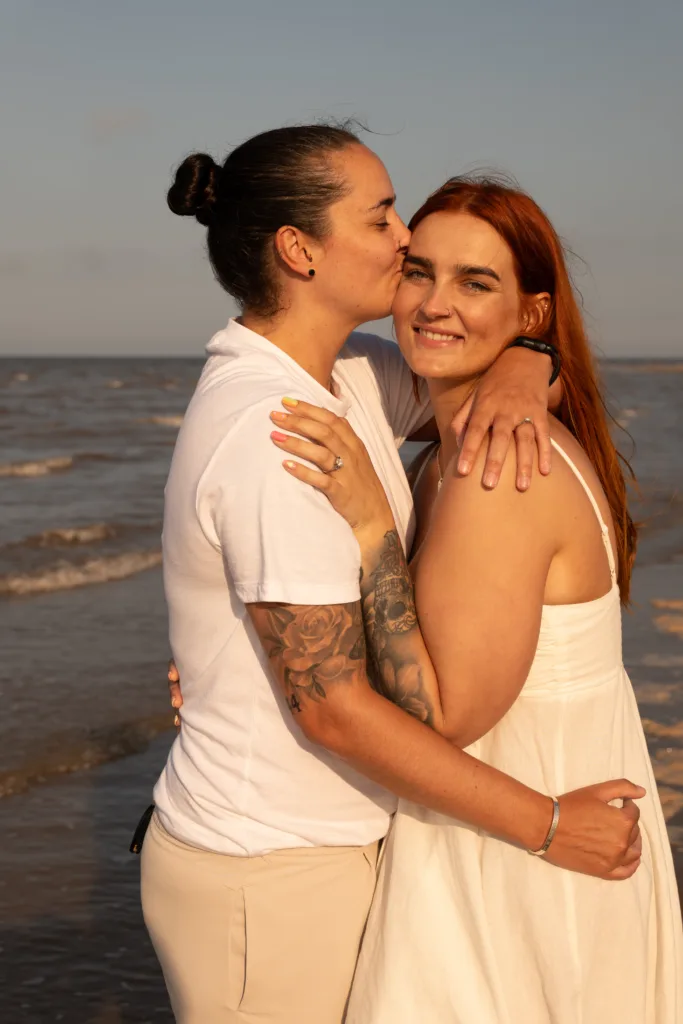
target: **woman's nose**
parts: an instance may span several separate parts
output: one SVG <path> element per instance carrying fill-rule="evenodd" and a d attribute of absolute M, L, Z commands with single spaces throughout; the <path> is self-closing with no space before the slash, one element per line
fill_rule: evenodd
<path fill-rule="evenodd" d="M 442 319 L 451 317 L 454 311 L 448 300 L 447 296 L 442 292 L 434 288 L 429 293 L 425 298 L 421 307 L 421 311 L 426 318 L 430 320 Z"/>
<path fill-rule="evenodd" d="M 396 229 L 395 231 L 397 243 L 397 247 L 399 251 L 407 249 L 410 241 L 411 233 L 407 226 L 397 214 L 396 217 Z"/>

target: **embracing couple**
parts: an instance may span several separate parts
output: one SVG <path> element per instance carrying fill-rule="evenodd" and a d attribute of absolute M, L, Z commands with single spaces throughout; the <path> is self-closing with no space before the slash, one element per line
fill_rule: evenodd
<path fill-rule="evenodd" d="M 182 725 L 154 792 L 155 809 L 142 851 L 142 907 L 179 1023 L 204 1024 L 678 1024 L 683 1020 L 682 934 L 671 854 L 634 695 L 622 663 L 620 606 L 627 601 L 636 533 L 584 329 L 556 233 L 539 207 L 519 190 L 494 181 L 453 178 L 427 200 L 406 228 L 395 211 L 393 186 L 381 161 L 345 127 L 314 125 L 266 132 L 235 149 L 221 167 L 203 153 L 186 158 L 167 197 L 171 209 L 208 227 L 208 253 L 218 281 L 240 304 L 242 315 L 217 334 L 179 435 L 166 490 L 163 549 L 172 650 L 182 684 Z M 397 451 L 406 439 L 429 441 L 409 486 Z M 353 329 L 393 311 L 397 345 Z"/>

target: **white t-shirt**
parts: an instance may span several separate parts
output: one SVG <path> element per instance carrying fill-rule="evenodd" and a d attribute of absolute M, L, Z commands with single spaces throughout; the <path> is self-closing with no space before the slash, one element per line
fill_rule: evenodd
<path fill-rule="evenodd" d="M 414 524 L 412 500 L 397 448 L 430 414 L 427 403 L 415 403 L 410 373 L 395 344 L 371 335 L 353 334 L 333 368 L 334 396 L 284 352 L 233 320 L 209 342 L 207 361 L 179 433 L 166 489 L 163 537 L 164 579 L 170 619 L 170 642 L 183 687 L 182 728 L 153 794 L 162 825 L 176 838 L 200 848 L 237 855 L 259 855 L 277 849 L 307 846 L 367 844 L 385 835 L 396 804 L 394 796 L 361 775 L 326 750 L 308 742 L 291 715 L 244 605 L 258 601 L 318 605 L 358 601 L 360 552 L 352 531 L 319 491 L 294 479 L 282 467 L 283 453 L 270 441 L 270 410 L 280 410 L 282 396 L 302 399 L 346 417 L 364 443 L 388 495 L 403 544 L 410 544 Z"/>

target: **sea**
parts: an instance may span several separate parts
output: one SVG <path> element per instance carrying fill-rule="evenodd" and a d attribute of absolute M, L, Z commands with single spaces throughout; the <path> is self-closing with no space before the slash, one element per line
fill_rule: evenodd
<path fill-rule="evenodd" d="M 0 359 L 0 953 L 0 1024 L 136 1024 L 172 1021 L 159 968 L 143 927 L 138 898 L 139 860 L 127 851 L 134 825 L 146 805 L 174 735 L 166 685 L 168 649 L 160 564 L 163 491 L 176 434 L 203 363 L 198 359 Z M 632 608 L 624 613 L 624 657 L 639 700 L 679 871 L 683 879 L 683 361 L 606 361 L 600 367 L 618 446 L 634 468 L 639 486 L 631 488 L 633 513 L 642 524 Z M 406 460 L 416 451 L 407 444 Z"/>

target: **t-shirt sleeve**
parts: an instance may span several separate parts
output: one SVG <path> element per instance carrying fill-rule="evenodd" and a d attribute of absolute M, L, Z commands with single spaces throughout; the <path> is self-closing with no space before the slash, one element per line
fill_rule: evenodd
<path fill-rule="evenodd" d="M 226 573 L 243 603 L 268 602 L 317 605 L 355 602 L 359 598 L 360 550 L 352 529 L 332 507 L 323 493 L 291 476 L 282 466 L 284 455 L 272 442 L 269 436 L 273 426 L 269 418 L 270 409 L 279 407 L 277 401 L 271 399 L 250 409 L 221 443 L 203 475 L 197 491 L 196 509 L 205 535 L 221 551 Z"/>
<path fill-rule="evenodd" d="M 419 378 L 418 385 L 419 401 L 416 397 L 412 374 L 396 343 L 378 336 L 360 333 L 352 335 L 352 343 L 366 354 L 378 384 L 385 413 L 392 429 L 397 447 L 400 447 L 407 438 L 432 418 L 433 412 L 429 399 L 425 382 Z"/>

